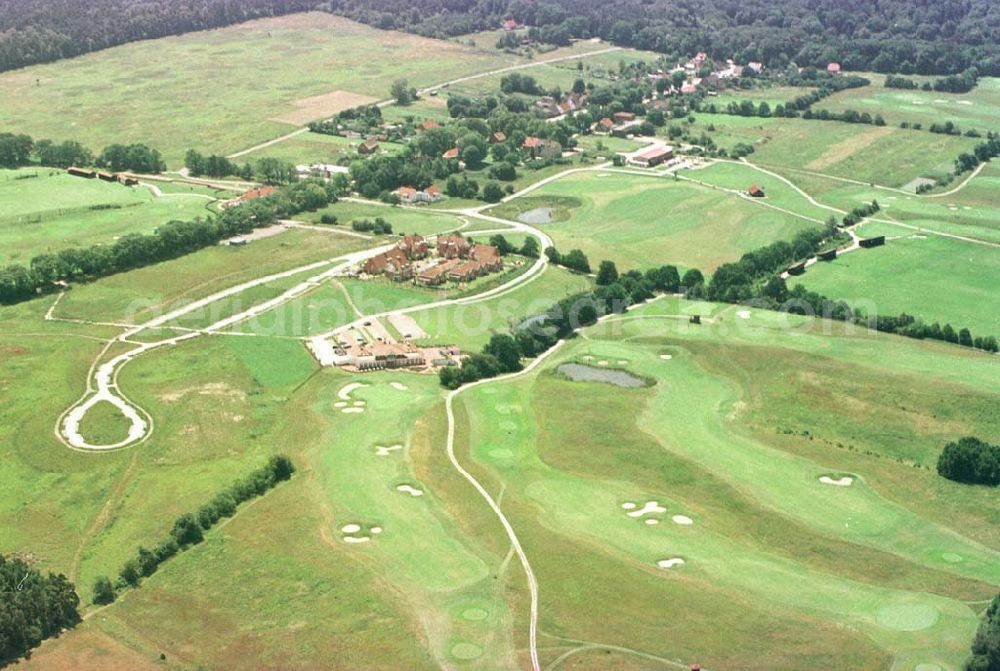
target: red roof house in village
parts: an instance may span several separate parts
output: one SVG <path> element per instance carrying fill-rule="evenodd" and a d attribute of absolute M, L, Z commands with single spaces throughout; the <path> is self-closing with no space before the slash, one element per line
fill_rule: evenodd
<path fill-rule="evenodd" d="M 761 198 L 765 197 L 765 192 L 761 188 L 754 184 L 748 190 L 749 195 L 756 198 Z"/>
<path fill-rule="evenodd" d="M 448 259 L 463 258 L 468 256 L 471 246 L 469 242 L 463 237 L 459 235 L 446 235 L 437 237 L 437 256 Z"/>
<path fill-rule="evenodd" d="M 519 25 L 517 21 L 511 18 L 506 20 L 502 24 L 502 29 L 508 31 L 518 29 Z"/>
<path fill-rule="evenodd" d="M 506 141 L 507 137 L 505 133 L 501 131 L 497 131 L 490 136 L 489 141 L 492 144 L 502 143 Z"/>
<path fill-rule="evenodd" d="M 422 236 L 416 235 L 406 235 L 397 244 L 397 248 L 405 254 L 408 259 L 413 260 L 425 258 L 429 252 L 429 247 L 427 242 Z"/>
<path fill-rule="evenodd" d="M 834 62 L 830 62 L 827 67 L 827 72 L 831 74 L 839 75 L 841 72 L 841 64 Z"/>
<path fill-rule="evenodd" d="M 458 147 L 454 147 L 449 149 L 442 154 L 442 158 L 447 159 L 457 159 L 459 156 L 459 151 Z"/>
<path fill-rule="evenodd" d="M 417 133 L 440 127 L 440 123 L 433 119 L 428 119 L 416 127 Z"/>

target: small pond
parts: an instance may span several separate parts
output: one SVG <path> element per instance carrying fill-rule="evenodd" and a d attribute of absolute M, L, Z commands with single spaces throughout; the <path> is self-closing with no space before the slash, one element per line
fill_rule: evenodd
<path fill-rule="evenodd" d="M 550 207 L 539 207 L 520 214 L 517 218 L 521 223 L 532 225 L 538 225 L 552 223 L 554 208 Z"/>
<path fill-rule="evenodd" d="M 595 382 L 601 382 L 627 388 L 637 388 L 647 386 L 647 382 L 641 378 L 621 370 L 602 368 L 598 368 L 576 363 L 565 363 L 556 368 L 559 373 L 574 381 Z"/>

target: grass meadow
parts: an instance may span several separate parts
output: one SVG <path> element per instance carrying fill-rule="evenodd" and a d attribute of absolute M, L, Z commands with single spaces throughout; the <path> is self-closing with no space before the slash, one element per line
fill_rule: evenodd
<path fill-rule="evenodd" d="M 594 268 L 603 259 L 613 260 L 621 270 L 635 268 L 644 269 L 670 263 L 686 268 L 697 267 L 707 272 L 727 261 L 735 260 L 743 253 L 777 240 L 790 238 L 794 233 L 815 223 L 750 202 L 729 193 L 722 197 L 713 189 L 667 178 L 626 175 L 609 171 L 573 175 L 553 182 L 507 206 L 496 208 L 497 215 L 510 217 L 528 209 L 551 206 L 556 198 L 561 221 L 541 225 L 562 252 L 578 247 L 587 255 Z"/>
<path fill-rule="evenodd" d="M 399 77 L 418 87 L 440 83 L 444 77 L 458 77 L 523 62 L 521 58 L 396 32 L 383 31 L 319 12 L 258 20 L 215 30 L 138 42 L 47 65 L 34 66 L 0 75 L 0 116 L 10 126 L 39 138 L 79 140 L 96 151 L 113 142 L 145 142 L 161 150 L 171 167 L 178 166 L 186 150 L 193 147 L 205 153 L 232 153 L 287 133 L 311 119 L 329 116 L 346 106 L 388 98 L 391 83 Z M 295 124 L 274 119 L 291 113 L 297 118 Z"/>
<path fill-rule="evenodd" d="M 188 220 L 209 215 L 210 198 L 199 194 L 170 196 L 156 199 L 145 187 L 130 188 L 119 184 L 70 176 L 65 171 L 47 168 L 30 168 L 17 170 L 0 170 L 0 265 L 16 261 L 26 265 L 36 254 L 57 252 L 65 248 L 107 244 L 121 236 L 134 233 L 150 233 L 158 226 L 172 220 Z"/>

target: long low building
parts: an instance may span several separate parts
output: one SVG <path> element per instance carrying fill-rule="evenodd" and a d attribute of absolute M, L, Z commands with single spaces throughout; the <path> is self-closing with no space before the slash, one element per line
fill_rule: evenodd
<path fill-rule="evenodd" d="M 674 147 L 666 145 L 661 145 L 633 155 L 626 159 L 626 164 L 637 167 L 648 168 L 654 167 L 663 163 L 673 158 L 674 154 Z"/>

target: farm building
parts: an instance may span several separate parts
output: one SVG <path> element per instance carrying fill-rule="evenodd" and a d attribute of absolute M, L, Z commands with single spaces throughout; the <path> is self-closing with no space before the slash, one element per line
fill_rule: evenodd
<path fill-rule="evenodd" d="M 805 272 L 806 262 L 801 262 L 790 266 L 787 270 L 788 274 L 795 276 L 801 275 Z"/>
<path fill-rule="evenodd" d="M 765 192 L 759 186 L 755 185 L 751 185 L 752 186 L 748 189 L 748 193 L 751 197 L 760 198 L 765 197 Z"/>
<path fill-rule="evenodd" d="M 614 120 L 619 123 L 624 123 L 636 120 L 636 116 L 634 113 L 621 111 L 622 112 L 616 112 L 612 115 Z"/>
<path fill-rule="evenodd" d="M 97 172 L 97 176 L 101 181 L 111 182 L 118 181 L 115 175 L 111 173 L 103 171 Z"/>
<path fill-rule="evenodd" d="M 428 130 L 440 127 L 440 123 L 433 119 L 429 119 L 419 124 L 416 128 L 416 132 L 420 133 Z"/>
<path fill-rule="evenodd" d="M 837 249 L 834 248 L 825 252 L 818 254 L 818 259 L 825 261 L 831 261 L 837 258 Z"/>
<path fill-rule="evenodd" d="M 611 118 L 605 117 L 595 123 L 594 128 L 596 132 L 610 133 L 615 125 Z"/>
<path fill-rule="evenodd" d="M 834 62 L 830 62 L 827 67 L 827 72 L 831 74 L 838 75 L 841 73 L 841 64 Z"/>
<path fill-rule="evenodd" d="M 90 179 L 94 178 L 98 175 L 95 171 L 76 167 L 71 167 L 66 170 L 69 175 Z"/>
<path fill-rule="evenodd" d="M 650 149 L 632 156 L 625 161 L 629 165 L 645 168 L 650 168 L 661 164 L 673 158 L 673 147 L 664 145 Z"/>
<path fill-rule="evenodd" d="M 369 138 L 358 146 L 358 153 L 362 155 L 367 155 L 374 154 L 378 149 L 378 140 L 375 138 Z"/>
<path fill-rule="evenodd" d="M 859 240 L 859 246 L 863 248 L 872 248 L 884 245 L 886 239 L 884 235 L 880 235 L 865 239 Z"/>

